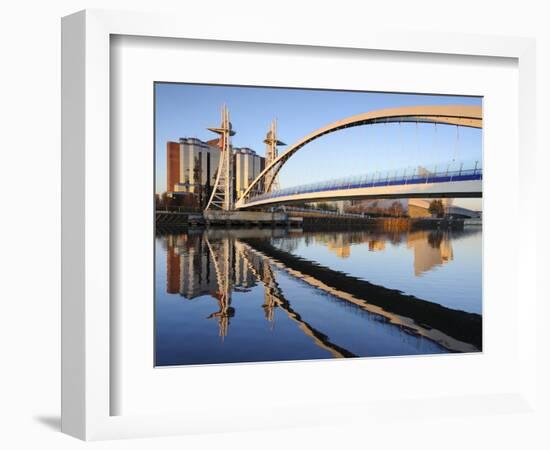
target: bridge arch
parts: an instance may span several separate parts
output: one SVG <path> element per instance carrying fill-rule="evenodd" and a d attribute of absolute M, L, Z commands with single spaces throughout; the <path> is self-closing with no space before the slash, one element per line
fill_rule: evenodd
<path fill-rule="evenodd" d="M 415 106 L 392 108 L 366 112 L 336 121 L 312 132 L 290 146 L 260 173 L 244 192 L 235 205 L 237 209 L 245 206 L 250 194 L 266 176 L 272 170 L 274 175 L 269 179 L 273 180 L 286 162 L 299 150 L 312 141 L 327 134 L 344 129 L 363 125 L 379 123 L 412 122 L 452 125 L 475 128 L 482 128 L 482 106 L 468 105 L 429 105 L 427 106 Z M 271 187 L 266 185 L 267 190 Z"/>

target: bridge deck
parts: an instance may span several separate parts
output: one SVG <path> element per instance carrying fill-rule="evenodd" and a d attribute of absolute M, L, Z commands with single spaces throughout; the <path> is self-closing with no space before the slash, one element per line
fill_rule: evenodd
<path fill-rule="evenodd" d="M 390 197 L 398 198 L 413 197 L 432 197 L 437 196 L 446 197 L 450 196 L 463 197 L 481 197 L 482 170 L 476 168 L 471 170 L 448 172 L 420 175 L 389 177 L 384 178 L 373 176 L 356 177 L 348 179 L 310 184 L 283 189 L 253 197 L 247 201 L 241 200 L 236 204 L 237 208 L 245 208 L 280 203 L 306 201 L 313 201 L 317 199 L 339 199 L 377 196 L 381 198 Z"/>

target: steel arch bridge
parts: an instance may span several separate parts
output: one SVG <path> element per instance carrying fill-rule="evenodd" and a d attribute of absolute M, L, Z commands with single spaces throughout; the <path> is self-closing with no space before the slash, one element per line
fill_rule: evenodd
<path fill-rule="evenodd" d="M 271 181 L 276 179 L 278 173 L 293 155 L 309 143 L 327 134 L 348 128 L 370 124 L 407 122 L 451 125 L 482 129 L 482 106 L 462 105 L 432 105 L 430 106 L 416 106 L 385 109 L 363 113 L 339 120 L 329 124 L 307 135 L 292 145 L 282 154 L 272 161 L 248 187 L 235 204 L 235 209 L 244 209 L 260 205 L 253 201 L 255 194 L 265 182 L 263 192 L 271 192 Z"/>

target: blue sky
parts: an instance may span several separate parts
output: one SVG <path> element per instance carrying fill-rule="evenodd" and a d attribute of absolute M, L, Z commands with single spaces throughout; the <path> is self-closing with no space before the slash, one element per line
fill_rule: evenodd
<path fill-rule="evenodd" d="M 155 153 L 156 161 L 156 192 L 163 192 L 166 184 L 166 142 L 184 137 L 195 137 L 205 140 L 217 137 L 206 128 L 219 125 L 221 104 L 227 104 L 236 134 L 232 140 L 233 146 L 252 148 L 262 156 L 266 147 L 263 141 L 272 119 L 277 118 L 279 139 L 290 145 L 308 133 L 334 121 L 359 113 L 384 108 L 411 105 L 464 104 L 481 105 L 480 97 L 468 97 L 295 89 L 226 86 L 168 83 L 155 83 L 156 119 Z M 307 145 L 293 156 L 280 172 L 280 186 L 284 187 L 385 170 L 401 169 L 407 167 L 443 165 L 451 161 L 469 161 L 482 160 L 482 130 L 451 126 L 403 123 L 399 124 L 380 124 L 356 127 L 326 135 Z M 480 201 L 462 200 L 464 206 L 478 206 Z M 285 152 L 283 145 L 278 152 Z"/>

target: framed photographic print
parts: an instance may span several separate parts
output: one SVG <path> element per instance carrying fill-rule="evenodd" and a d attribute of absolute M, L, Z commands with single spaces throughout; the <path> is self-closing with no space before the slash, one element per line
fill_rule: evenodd
<path fill-rule="evenodd" d="M 534 342 L 533 296 L 518 293 L 517 286 L 533 286 L 534 272 L 517 262 L 535 245 L 522 218 L 532 214 L 528 174 L 533 165 L 534 44 L 527 39 L 373 32 L 329 38 L 314 27 L 306 37 L 297 30 L 281 37 L 233 27 L 211 31 L 166 15 L 87 11 L 63 18 L 63 431 L 86 440 L 259 428 L 359 421 L 387 414 L 398 401 L 404 414 L 435 408 L 442 414 L 480 414 L 506 407 L 520 413 L 534 397 L 535 356 L 527 350 Z M 509 223 L 522 238 L 522 246 L 510 241 L 501 223 Z M 509 245 L 514 258 L 498 258 L 503 245 Z"/>
<path fill-rule="evenodd" d="M 481 268 L 482 202 L 482 98 L 470 97 L 168 83 L 156 83 L 155 88 L 156 233 L 155 254 L 155 366 L 429 354 L 482 351 L 482 272 Z M 208 128 L 219 109 L 223 112 L 219 124 Z M 289 135 L 294 143 L 288 146 L 279 138 Z"/>

